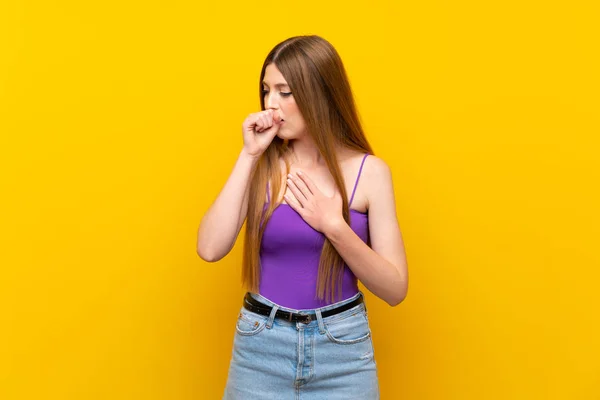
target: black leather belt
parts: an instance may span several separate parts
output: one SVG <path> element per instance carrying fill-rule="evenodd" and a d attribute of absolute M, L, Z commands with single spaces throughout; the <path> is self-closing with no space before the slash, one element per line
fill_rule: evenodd
<path fill-rule="evenodd" d="M 307 313 L 301 312 L 297 313 L 289 312 L 278 309 L 274 317 L 286 320 L 290 322 L 298 322 L 307 323 L 317 319 L 315 313 Z M 250 293 L 246 293 L 244 298 L 243 307 L 251 311 L 262 315 L 269 316 L 273 307 L 272 307 L 260 302 L 251 296 Z M 323 311 L 321 314 L 323 318 L 343 312 L 364 302 L 362 293 L 358 298 L 351 302 L 329 310 Z"/>

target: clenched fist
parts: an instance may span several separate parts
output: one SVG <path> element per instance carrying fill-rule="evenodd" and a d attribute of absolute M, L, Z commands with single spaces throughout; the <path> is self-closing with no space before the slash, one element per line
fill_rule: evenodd
<path fill-rule="evenodd" d="M 276 135 L 283 121 L 277 111 L 271 110 L 266 110 L 256 113 L 252 113 L 244 120 L 242 130 L 243 134 L 244 146 L 245 151 L 250 155 L 254 157 L 259 157 L 265 151 Z"/>

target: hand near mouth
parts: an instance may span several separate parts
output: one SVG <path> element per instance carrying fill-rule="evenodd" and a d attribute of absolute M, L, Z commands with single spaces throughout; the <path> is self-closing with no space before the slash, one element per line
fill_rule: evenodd
<path fill-rule="evenodd" d="M 244 148 L 248 154 L 254 157 L 259 157 L 272 141 L 284 121 L 277 110 L 267 110 L 256 113 L 251 114 L 243 121 L 243 128 Z"/>

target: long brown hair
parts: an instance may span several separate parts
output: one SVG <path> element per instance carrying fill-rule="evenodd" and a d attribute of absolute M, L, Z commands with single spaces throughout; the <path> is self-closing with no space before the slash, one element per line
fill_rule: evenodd
<path fill-rule="evenodd" d="M 289 85 L 309 133 L 325 161 L 343 200 L 343 215 L 346 222 L 350 224 L 350 213 L 344 181 L 335 149 L 339 145 L 365 153 L 373 154 L 360 123 L 347 75 L 339 54 L 329 42 L 316 35 L 291 37 L 276 45 L 266 57 L 260 74 L 259 91 L 261 110 L 265 110 L 262 83 L 267 65 L 274 63 Z M 260 279 L 260 264 L 259 251 L 265 226 L 278 204 L 276 196 L 281 191 L 282 175 L 280 159 L 285 160 L 286 174 L 290 171 L 289 150 L 286 141 L 276 136 L 260 158 L 250 178 L 250 184 L 242 269 L 242 282 L 250 291 L 257 292 Z M 344 262 L 329 240 L 325 239 L 319 263 L 316 294 L 320 300 L 326 297 L 328 302 L 334 302 L 336 291 L 341 297 L 341 290 Z M 270 201 L 265 211 L 267 181 L 270 181 Z"/>

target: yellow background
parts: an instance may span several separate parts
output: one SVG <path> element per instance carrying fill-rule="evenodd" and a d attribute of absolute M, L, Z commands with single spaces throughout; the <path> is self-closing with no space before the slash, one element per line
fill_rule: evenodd
<path fill-rule="evenodd" d="M 200 219 L 224 183 L 242 146 L 241 125 L 248 113 L 259 111 L 257 88 L 260 68 L 269 50 L 282 39 L 299 34 L 320 34 L 335 46 L 344 60 L 368 137 L 376 152 L 392 167 L 400 224 L 408 253 L 410 284 L 407 300 L 394 309 L 367 292 L 383 399 L 600 399 L 600 274 L 599 117 L 598 2 L 509 1 L 295 2 L 102 1 L 1 1 L 0 6 L 0 212 L 2 231 L 0 261 L 0 399 L 220 399 L 226 378 L 236 320 L 243 293 L 240 283 L 241 239 L 230 255 L 215 265 L 203 262 L 195 253 L 196 230 Z"/>

